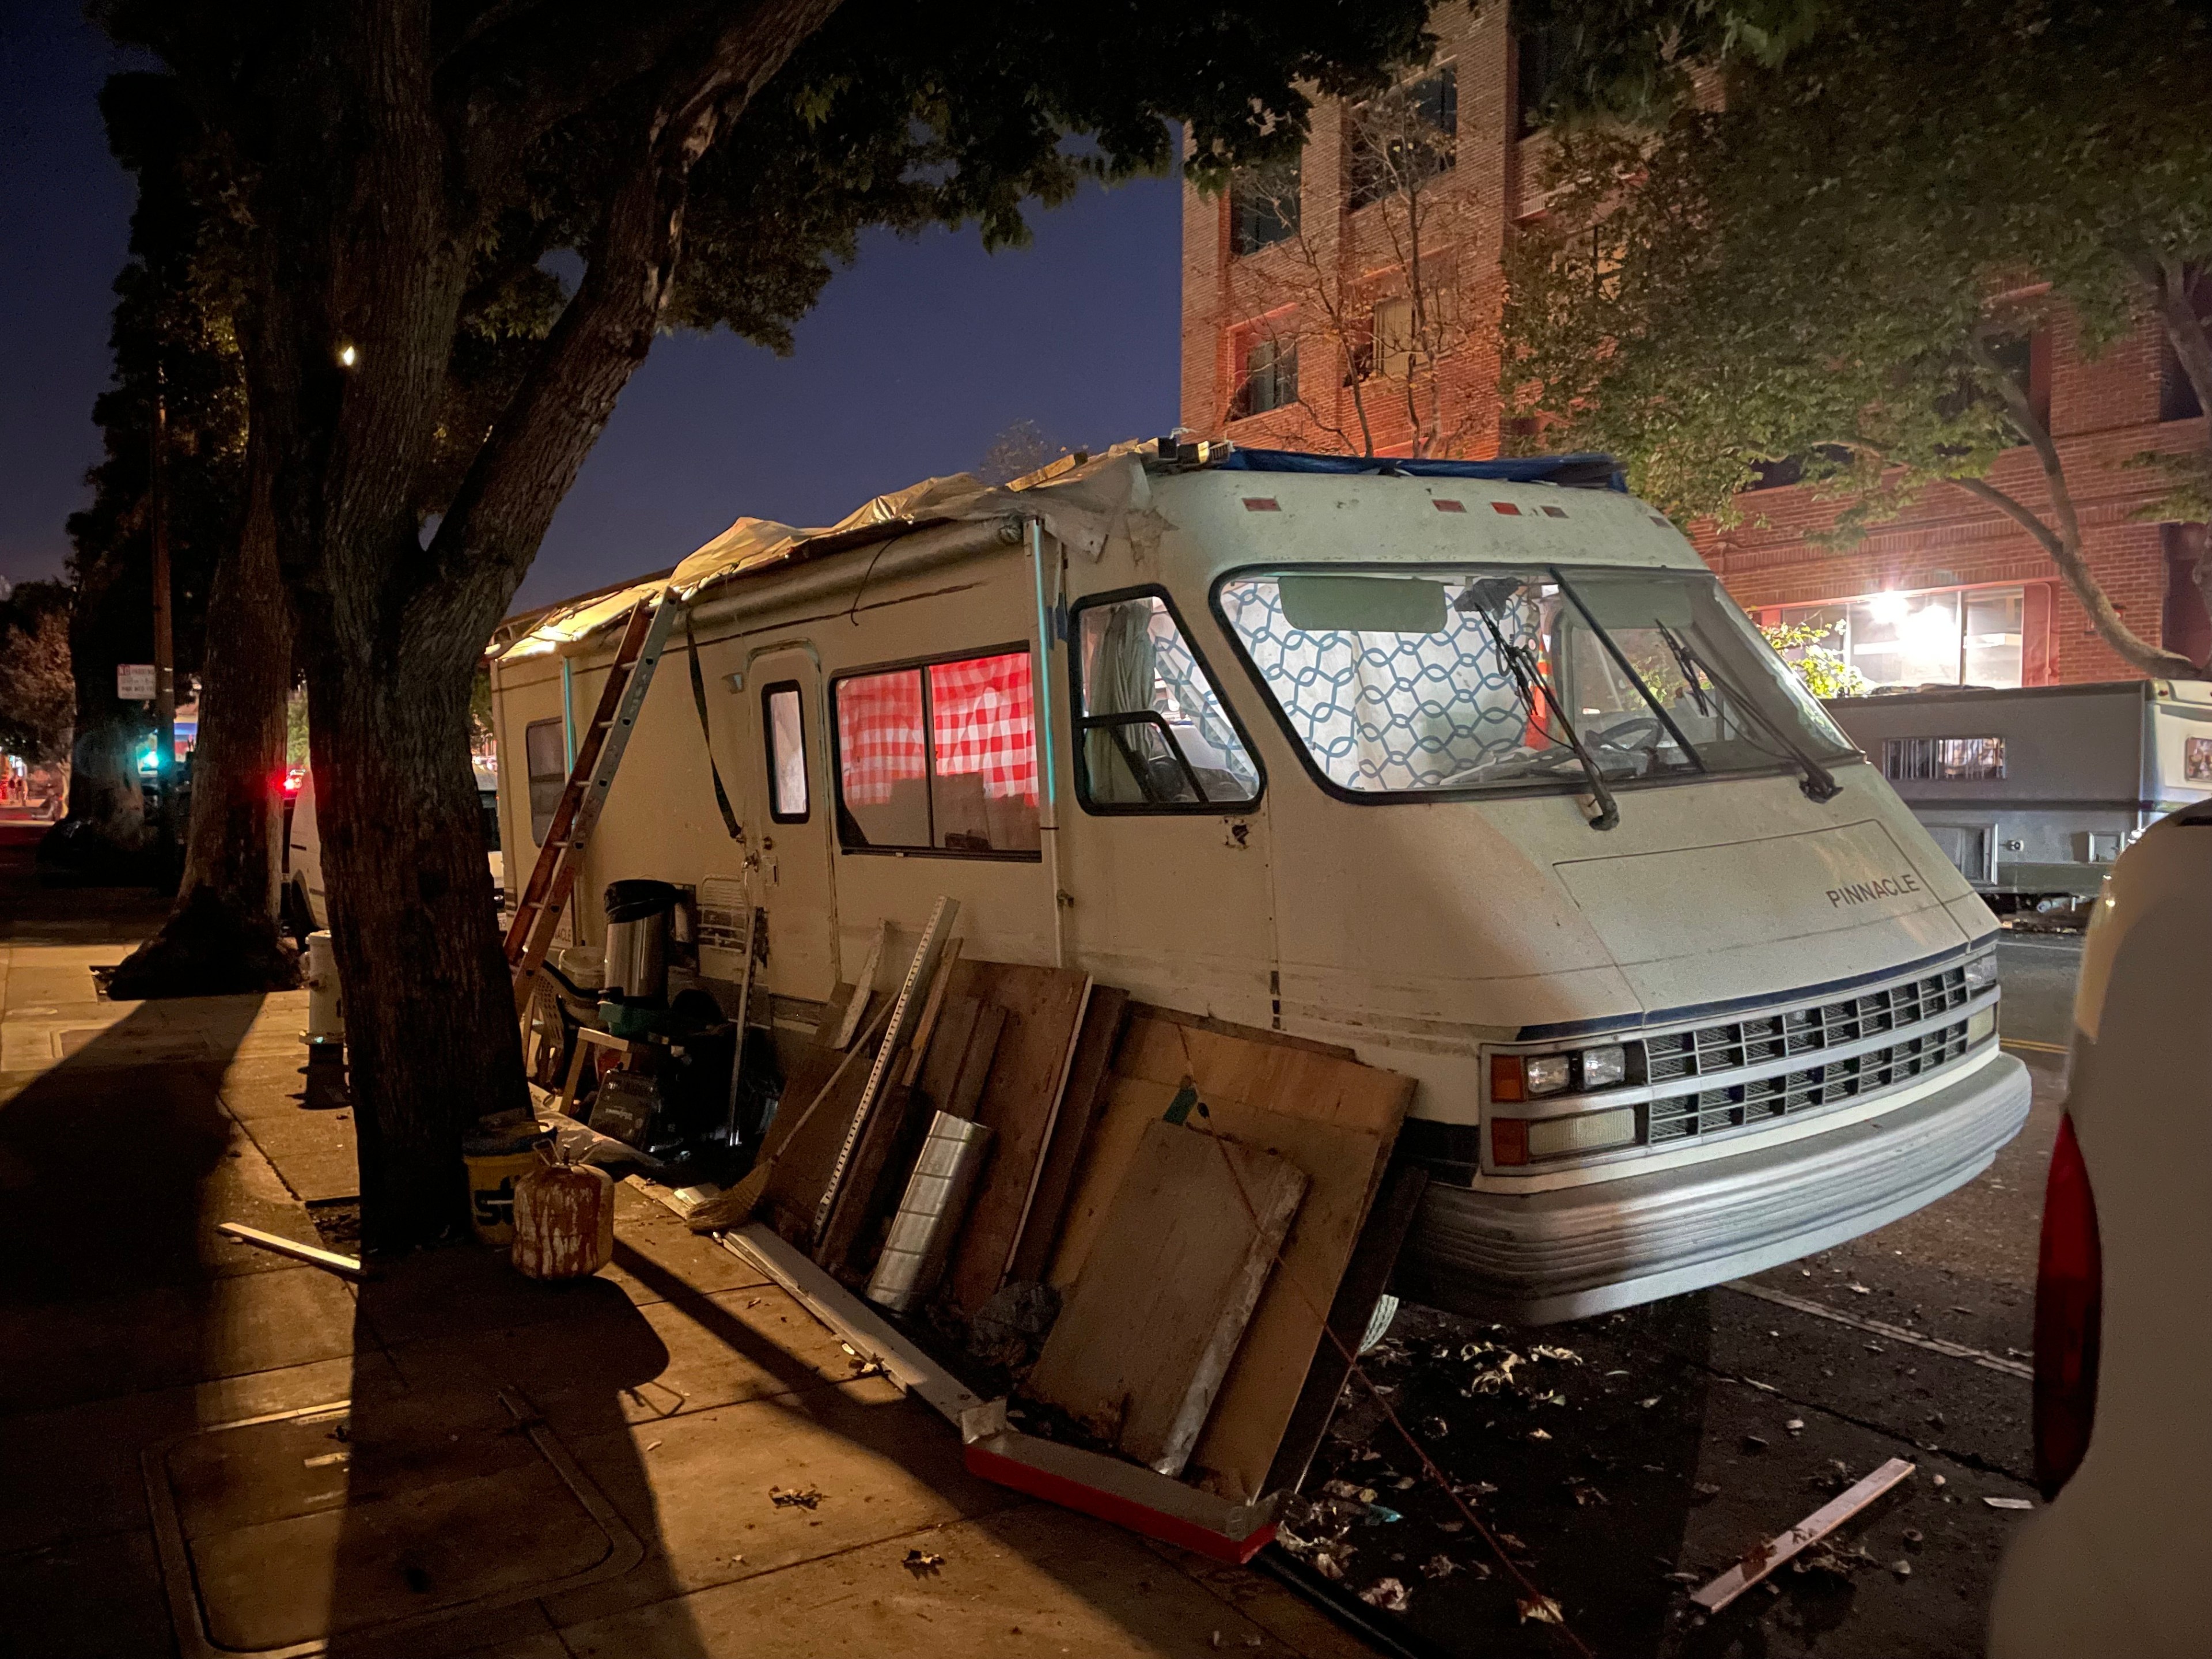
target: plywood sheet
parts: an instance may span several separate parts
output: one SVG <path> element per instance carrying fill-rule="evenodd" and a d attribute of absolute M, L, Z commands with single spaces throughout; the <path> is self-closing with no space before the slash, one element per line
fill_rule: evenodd
<path fill-rule="evenodd" d="M 944 1001 L 917 1075 L 917 1087 L 934 1109 L 945 1109 L 982 1005 L 975 998 L 948 994 Z"/>
<path fill-rule="evenodd" d="M 1310 1045 L 1285 1042 L 1272 1033 L 1191 1022 L 1140 1007 L 1122 1038 L 1103 1111 L 1091 1134 L 1048 1277 L 1062 1290 L 1079 1281 L 1146 1127 L 1166 1115 L 1187 1085 L 1206 1109 L 1203 1121 L 1218 1131 L 1290 1159 L 1313 1181 L 1282 1253 L 1283 1268 L 1268 1284 L 1191 1460 L 1200 1478 L 1221 1494 L 1247 1502 L 1261 1494 L 1320 1343 L 1323 1327 L 1412 1098 L 1413 1080 Z"/>
<path fill-rule="evenodd" d="M 1307 1176 L 1287 1159 L 1196 1129 L 1156 1121 L 1146 1126 L 1085 1270 L 1075 1285 L 1024 1389 L 1030 1395 L 1067 1411 L 1094 1434 L 1162 1474 L 1179 1474 L 1188 1459 L 1308 1185 Z"/>
<path fill-rule="evenodd" d="M 965 995 L 1005 1011 L 1006 1017 L 992 1064 L 974 1115 L 994 1130 L 993 1149 L 945 1281 L 948 1298 L 959 1311 L 969 1316 L 1000 1287 L 1033 1190 L 1039 1163 L 1048 1140 L 1091 981 L 1083 971 L 964 959 L 955 964 L 947 996 Z"/>

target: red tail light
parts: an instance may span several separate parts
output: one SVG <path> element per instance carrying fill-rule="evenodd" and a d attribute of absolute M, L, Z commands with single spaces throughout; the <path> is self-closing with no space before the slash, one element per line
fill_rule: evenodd
<path fill-rule="evenodd" d="M 2034 1334 L 2033 1436 L 2037 1481 L 2046 1500 L 2055 1497 L 2077 1468 L 2087 1447 L 2094 1416 L 2101 1318 L 2101 1256 L 2094 1194 L 2069 1115 L 2062 1118 L 2050 1168 L 2041 1231 Z"/>

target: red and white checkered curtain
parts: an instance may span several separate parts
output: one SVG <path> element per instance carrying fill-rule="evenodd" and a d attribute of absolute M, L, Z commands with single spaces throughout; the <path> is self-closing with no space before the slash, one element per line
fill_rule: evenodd
<path fill-rule="evenodd" d="M 929 669 L 935 769 L 939 775 L 982 773 L 988 797 L 1018 797 L 1035 803 L 1039 793 L 1029 654 L 1021 652 L 930 665 Z"/>
<path fill-rule="evenodd" d="M 1019 652 L 929 665 L 936 773 L 940 775 L 981 773 L 989 797 L 1037 799 L 1038 786 L 1029 653 Z M 921 687 L 921 671 L 907 670 L 842 679 L 836 687 L 842 787 L 847 803 L 862 807 L 886 805 L 898 783 L 926 777 Z"/>
<path fill-rule="evenodd" d="M 919 671 L 908 670 L 842 679 L 835 686 L 842 789 L 845 801 L 855 806 L 876 806 L 889 803 L 896 783 L 926 776 L 921 678 Z"/>

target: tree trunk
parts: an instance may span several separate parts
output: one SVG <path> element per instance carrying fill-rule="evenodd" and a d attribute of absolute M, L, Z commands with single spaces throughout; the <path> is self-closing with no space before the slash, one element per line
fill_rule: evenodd
<path fill-rule="evenodd" d="M 465 1218 L 459 1138 L 481 1115 L 529 1108 L 510 975 L 495 926 L 495 907 L 466 733 L 470 659 L 436 672 L 395 672 L 390 662 L 322 656 L 308 663 L 309 717 L 319 830 L 340 977 L 344 983 L 350 1080 L 356 1100 L 365 1244 L 374 1250 L 399 1248 L 458 1231 Z"/>
<path fill-rule="evenodd" d="M 41 844 L 38 859 L 42 866 L 72 878 L 98 881 L 141 881 L 151 877 L 145 801 L 137 768 L 137 747 L 146 725 L 143 711 L 116 696 L 117 638 L 136 639 L 136 630 L 118 625 L 118 579 L 112 566 L 102 564 L 86 573 L 73 609 L 69 638 L 76 701 L 66 815 Z"/>
<path fill-rule="evenodd" d="M 280 934 L 278 903 L 282 863 L 282 795 L 292 659 L 289 606 L 281 587 L 267 465 L 257 443 L 249 463 L 249 506 L 236 543 L 217 565 L 210 598 L 189 832 L 178 903 L 161 931 L 118 967 L 109 988 L 118 998 L 205 995 L 287 988 L 299 982 L 295 953 Z"/>

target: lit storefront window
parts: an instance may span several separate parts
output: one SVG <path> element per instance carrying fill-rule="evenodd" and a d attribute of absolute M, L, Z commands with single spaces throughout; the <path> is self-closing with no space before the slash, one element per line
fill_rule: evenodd
<path fill-rule="evenodd" d="M 1883 592 L 1824 605 L 1781 607 L 1778 617 L 1785 625 L 1828 630 L 1820 645 L 1836 653 L 1876 690 L 1948 684 L 2015 689 L 2023 683 L 2025 594 L 2021 586 Z"/>

